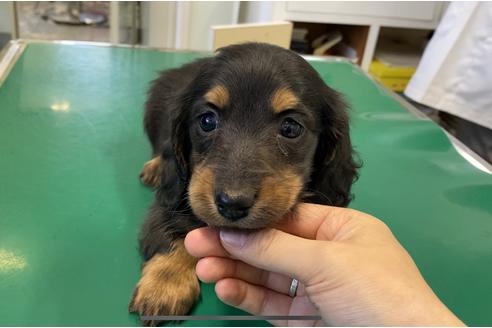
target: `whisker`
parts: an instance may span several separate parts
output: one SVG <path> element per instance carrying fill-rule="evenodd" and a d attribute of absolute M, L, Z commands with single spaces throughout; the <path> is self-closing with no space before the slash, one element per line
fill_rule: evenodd
<path fill-rule="evenodd" d="M 313 193 L 316 195 L 318 195 L 324 198 L 327 202 L 331 204 L 332 202 L 332 200 L 325 194 L 318 190 L 307 188 L 303 189 L 308 192 Z M 301 199 L 303 198 L 305 197 L 301 197 Z M 307 196 L 309 196 L 308 194 Z"/>

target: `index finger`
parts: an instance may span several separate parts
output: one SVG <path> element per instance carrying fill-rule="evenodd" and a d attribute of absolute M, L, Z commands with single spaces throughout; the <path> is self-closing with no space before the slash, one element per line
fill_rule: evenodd
<path fill-rule="evenodd" d="M 220 241 L 219 234 L 219 230 L 213 228 L 207 227 L 202 227 L 191 231 L 186 235 L 184 243 L 187 250 L 192 256 L 199 258 L 212 256 L 217 257 L 231 257 L 223 247 Z"/>

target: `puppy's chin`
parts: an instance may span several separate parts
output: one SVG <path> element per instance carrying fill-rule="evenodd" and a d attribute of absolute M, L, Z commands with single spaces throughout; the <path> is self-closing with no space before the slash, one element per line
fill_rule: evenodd
<path fill-rule="evenodd" d="M 211 220 L 203 218 L 197 215 L 198 218 L 206 223 L 208 226 L 218 228 L 224 228 L 245 229 L 252 230 L 265 228 L 269 225 L 250 216 L 244 218 L 238 221 L 233 222 L 226 219 L 215 220 Z"/>
<path fill-rule="evenodd" d="M 211 227 L 225 228 L 244 229 L 252 230 L 265 228 L 270 227 L 282 219 L 285 214 L 290 211 L 285 211 L 283 216 L 281 212 L 279 216 L 259 216 L 254 212 L 243 218 L 236 221 L 232 221 L 227 219 L 223 217 L 219 214 L 215 213 L 211 215 L 202 215 L 194 210 L 195 215 L 201 220 Z"/>
<path fill-rule="evenodd" d="M 250 209 L 250 213 L 245 217 L 235 221 L 228 220 L 219 214 L 214 199 L 214 192 L 215 188 L 214 184 L 215 178 L 213 170 L 205 165 L 202 165 L 195 168 L 192 175 L 189 186 L 188 191 L 189 202 L 194 213 L 198 218 L 210 226 L 219 227 L 225 227 L 245 229 L 258 229 L 271 226 L 282 219 L 296 204 L 302 189 L 303 184 L 301 176 L 289 170 L 280 171 L 274 176 L 270 176 L 263 178 L 255 205 Z"/>

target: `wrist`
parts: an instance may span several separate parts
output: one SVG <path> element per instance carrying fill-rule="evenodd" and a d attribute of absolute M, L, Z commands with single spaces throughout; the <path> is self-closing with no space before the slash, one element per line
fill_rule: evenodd
<path fill-rule="evenodd" d="M 406 297 L 407 301 L 395 302 L 396 303 L 392 308 L 387 311 L 387 315 L 383 320 L 383 325 L 398 326 L 405 325 L 406 326 L 445 326 L 449 327 L 456 326 L 466 326 L 452 311 L 448 309 L 446 305 L 440 301 L 440 300 L 426 284 L 422 292 L 409 292 Z"/>

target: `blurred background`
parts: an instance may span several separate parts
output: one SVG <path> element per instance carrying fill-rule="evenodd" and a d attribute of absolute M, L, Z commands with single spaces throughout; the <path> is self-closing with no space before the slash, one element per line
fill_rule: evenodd
<path fill-rule="evenodd" d="M 243 33 L 246 40 L 254 39 L 280 44 L 301 54 L 323 56 L 342 56 L 370 72 L 378 81 L 394 91 L 400 92 L 404 90 L 447 7 L 447 2 L 345 2 L 339 1 L 323 2 L 221 1 L 191 2 L 114 2 L 95 1 L 77 2 L 50 1 L 44 2 L 7 2 L 0 2 L 0 47 L 10 39 L 51 40 L 73 40 L 145 46 L 160 48 L 210 51 L 218 47 L 215 26 L 233 27 L 242 24 L 260 24 L 257 30 L 249 30 Z M 270 25 L 281 21 L 290 23 L 290 27 L 278 30 Z M 232 29 L 232 36 L 228 35 L 225 44 L 233 42 L 238 30 Z"/>
<path fill-rule="evenodd" d="M 387 51 L 397 41 L 401 55 L 405 53 L 406 64 L 417 61 L 433 31 L 436 27 L 446 7 L 446 2 L 428 2 L 418 3 L 374 2 L 366 4 L 357 2 L 290 2 L 282 4 L 277 2 L 210 1 L 206 2 L 106 2 L 102 1 L 72 2 L 18 2 L 6 1 L 0 3 L 0 29 L 2 45 L 12 38 L 47 40 L 71 40 L 115 43 L 166 48 L 201 50 L 213 50 L 212 26 L 251 23 L 264 23 L 287 20 L 293 23 L 293 32 L 291 36 L 291 49 L 304 54 L 338 55 L 347 57 L 368 69 L 375 53 Z M 399 50 L 393 47 L 392 51 Z"/>
<path fill-rule="evenodd" d="M 492 84 L 492 74 L 483 68 L 492 66 L 483 62 L 492 55 L 484 51 L 492 23 L 484 16 L 492 14 L 492 5 L 473 1 L 468 3 L 428 1 L 422 2 L 362 2 L 258 1 L 158 2 L 72 1 L 22 2 L 0 1 L 0 49 L 12 39 L 43 40 L 73 40 L 158 48 L 204 51 L 212 51 L 223 45 L 246 41 L 260 41 L 274 43 L 305 55 L 328 56 L 341 56 L 354 63 L 385 87 L 404 96 L 425 114 L 463 142 L 488 162 L 492 164 L 492 117 L 490 110 L 492 99 L 487 90 L 481 90 L 482 86 Z M 476 59 L 481 67 L 468 81 L 474 82 L 474 90 L 456 89 L 455 79 L 475 70 L 466 65 Z"/>

